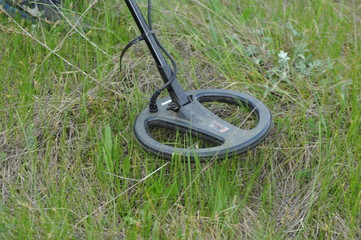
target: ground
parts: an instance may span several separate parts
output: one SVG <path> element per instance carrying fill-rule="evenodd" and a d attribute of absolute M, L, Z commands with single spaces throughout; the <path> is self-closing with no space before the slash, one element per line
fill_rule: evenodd
<path fill-rule="evenodd" d="M 193 163 L 179 156 L 167 161 L 145 152 L 136 141 L 132 133 L 132 126 L 137 115 L 147 104 L 150 95 L 162 82 L 144 43 L 140 43 L 127 53 L 120 69 L 119 56 L 123 47 L 139 33 L 123 1 L 84 1 L 74 4 L 66 0 L 64 14 L 71 17 L 55 24 L 26 22 L 0 14 L 0 164 L 0 239 L 296 239 L 361 239 L 361 174 L 360 93 L 361 65 L 361 6 L 358 0 L 333 1 L 326 0 L 277 1 L 253 0 L 243 1 L 209 0 L 154 1 L 153 25 L 160 39 L 178 63 L 180 71 L 178 77 L 184 89 L 221 88 L 244 92 L 261 99 L 273 113 L 274 126 L 270 135 L 264 143 L 243 155 L 227 159 Z M 232 108 L 220 114 L 236 124 L 243 117 L 231 113 L 245 109 Z M 190 139 L 173 133 L 178 145 Z M 146 14 L 146 1 L 139 1 L 141 8 Z M 216 111 L 220 106 L 209 106 Z"/>

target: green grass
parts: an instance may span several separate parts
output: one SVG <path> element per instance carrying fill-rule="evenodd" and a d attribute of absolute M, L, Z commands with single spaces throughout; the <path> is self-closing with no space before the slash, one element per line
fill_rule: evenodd
<path fill-rule="evenodd" d="M 191 163 L 188 159 L 175 156 L 171 161 L 166 161 L 145 152 L 133 138 L 132 126 L 138 113 L 146 107 L 150 95 L 162 82 L 144 44 L 138 44 L 124 58 L 122 73 L 119 68 L 119 55 L 125 44 L 139 33 L 123 1 L 98 1 L 88 9 L 90 0 L 72 4 L 74 9 L 80 16 L 86 9 L 85 22 L 91 26 L 84 33 L 79 26 L 77 32 L 66 22 L 51 26 L 43 23 L 35 24 L 12 20 L 2 13 L 0 18 L 0 164 L 0 239 L 296 239 L 361 239 L 361 133 L 360 129 L 361 29 L 361 6 L 357 0 L 248 1 L 204 0 L 160 1 L 154 1 L 154 25 L 161 40 L 177 61 L 180 69 L 179 79 L 184 89 L 213 88 L 224 88 L 248 93 L 262 100 L 273 113 L 274 128 L 269 138 L 254 150 L 230 159 Z M 138 1 L 145 13 L 146 1 Z"/>

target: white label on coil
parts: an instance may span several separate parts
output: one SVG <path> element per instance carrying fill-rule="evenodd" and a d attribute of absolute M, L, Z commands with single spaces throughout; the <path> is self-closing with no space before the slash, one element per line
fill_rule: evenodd
<path fill-rule="evenodd" d="M 163 106 L 168 104 L 172 102 L 172 100 L 169 100 L 164 102 L 160 105 L 164 105 Z"/>

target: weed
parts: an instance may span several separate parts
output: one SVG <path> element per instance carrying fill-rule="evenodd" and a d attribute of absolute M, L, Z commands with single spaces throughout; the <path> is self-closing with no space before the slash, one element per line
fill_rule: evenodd
<path fill-rule="evenodd" d="M 162 82 L 144 44 L 140 44 L 125 55 L 123 70 L 119 73 L 119 52 L 137 34 L 136 27 L 123 1 L 73 1 L 74 12 L 66 12 L 67 20 L 50 26 L 41 22 L 33 24 L 10 18 L 2 13 L 0 19 L 0 148 L 0 239 L 150 239 L 338 239 L 360 239 L 360 181 L 361 177 L 360 100 L 360 7 L 358 1 L 228 1 L 224 0 L 154 1 L 154 27 L 161 40 L 177 61 L 180 69 L 179 79 L 184 88 L 224 88 L 248 93 L 262 100 L 272 111 L 275 125 L 270 137 L 259 147 L 242 155 L 220 161 L 193 162 L 176 155 L 168 162 L 144 151 L 133 138 L 132 127 L 136 117 L 147 104 L 149 95 Z M 238 125 L 247 111 L 241 106 L 226 108 L 211 104 L 210 109 Z M 172 141 L 179 145 L 188 142 L 190 136 L 171 133 Z M 194 140 L 188 147 L 199 147 L 203 145 Z M 71 1 L 65 1 L 65 8 L 70 9 Z M 145 1 L 137 1 L 145 11 Z M 256 118 L 249 123 L 249 129 L 255 124 Z"/>

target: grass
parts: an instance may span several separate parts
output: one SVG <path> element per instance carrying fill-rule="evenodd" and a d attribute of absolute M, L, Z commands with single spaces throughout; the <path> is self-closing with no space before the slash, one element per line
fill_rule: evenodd
<path fill-rule="evenodd" d="M 355 0 L 334 1 L 328 0 L 276 1 L 234 1 L 218 0 L 170 1 L 154 1 L 154 25 L 161 40 L 177 61 L 180 69 L 179 79 L 184 89 L 213 88 L 224 88 L 248 93 L 262 100 L 272 110 L 275 125 L 270 137 L 254 150 L 230 159 L 191 163 L 186 159 L 176 156 L 169 162 L 145 152 L 136 142 L 132 133 L 132 126 L 137 115 L 146 106 L 150 94 L 162 83 L 144 44 L 138 44 L 125 57 L 121 73 L 119 67 L 119 55 L 125 44 L 139 33 L 123 1 L 81 1 L 73 4 L 74 11 L 84 16 L 88 29 L 74 28 L 67 22 L 49 26 L 44 23 L 33 24 L 11 19 L 2 13 L 0 19 L 0 164 L 0 239 L 357 239 L 361 238 L 361 168 L 360 99 L 361 57 L 360 3 Z M 138 1 L 144 11 L 147 2 Z M 70 1 L 64 4 L 70 7 Z"/>

